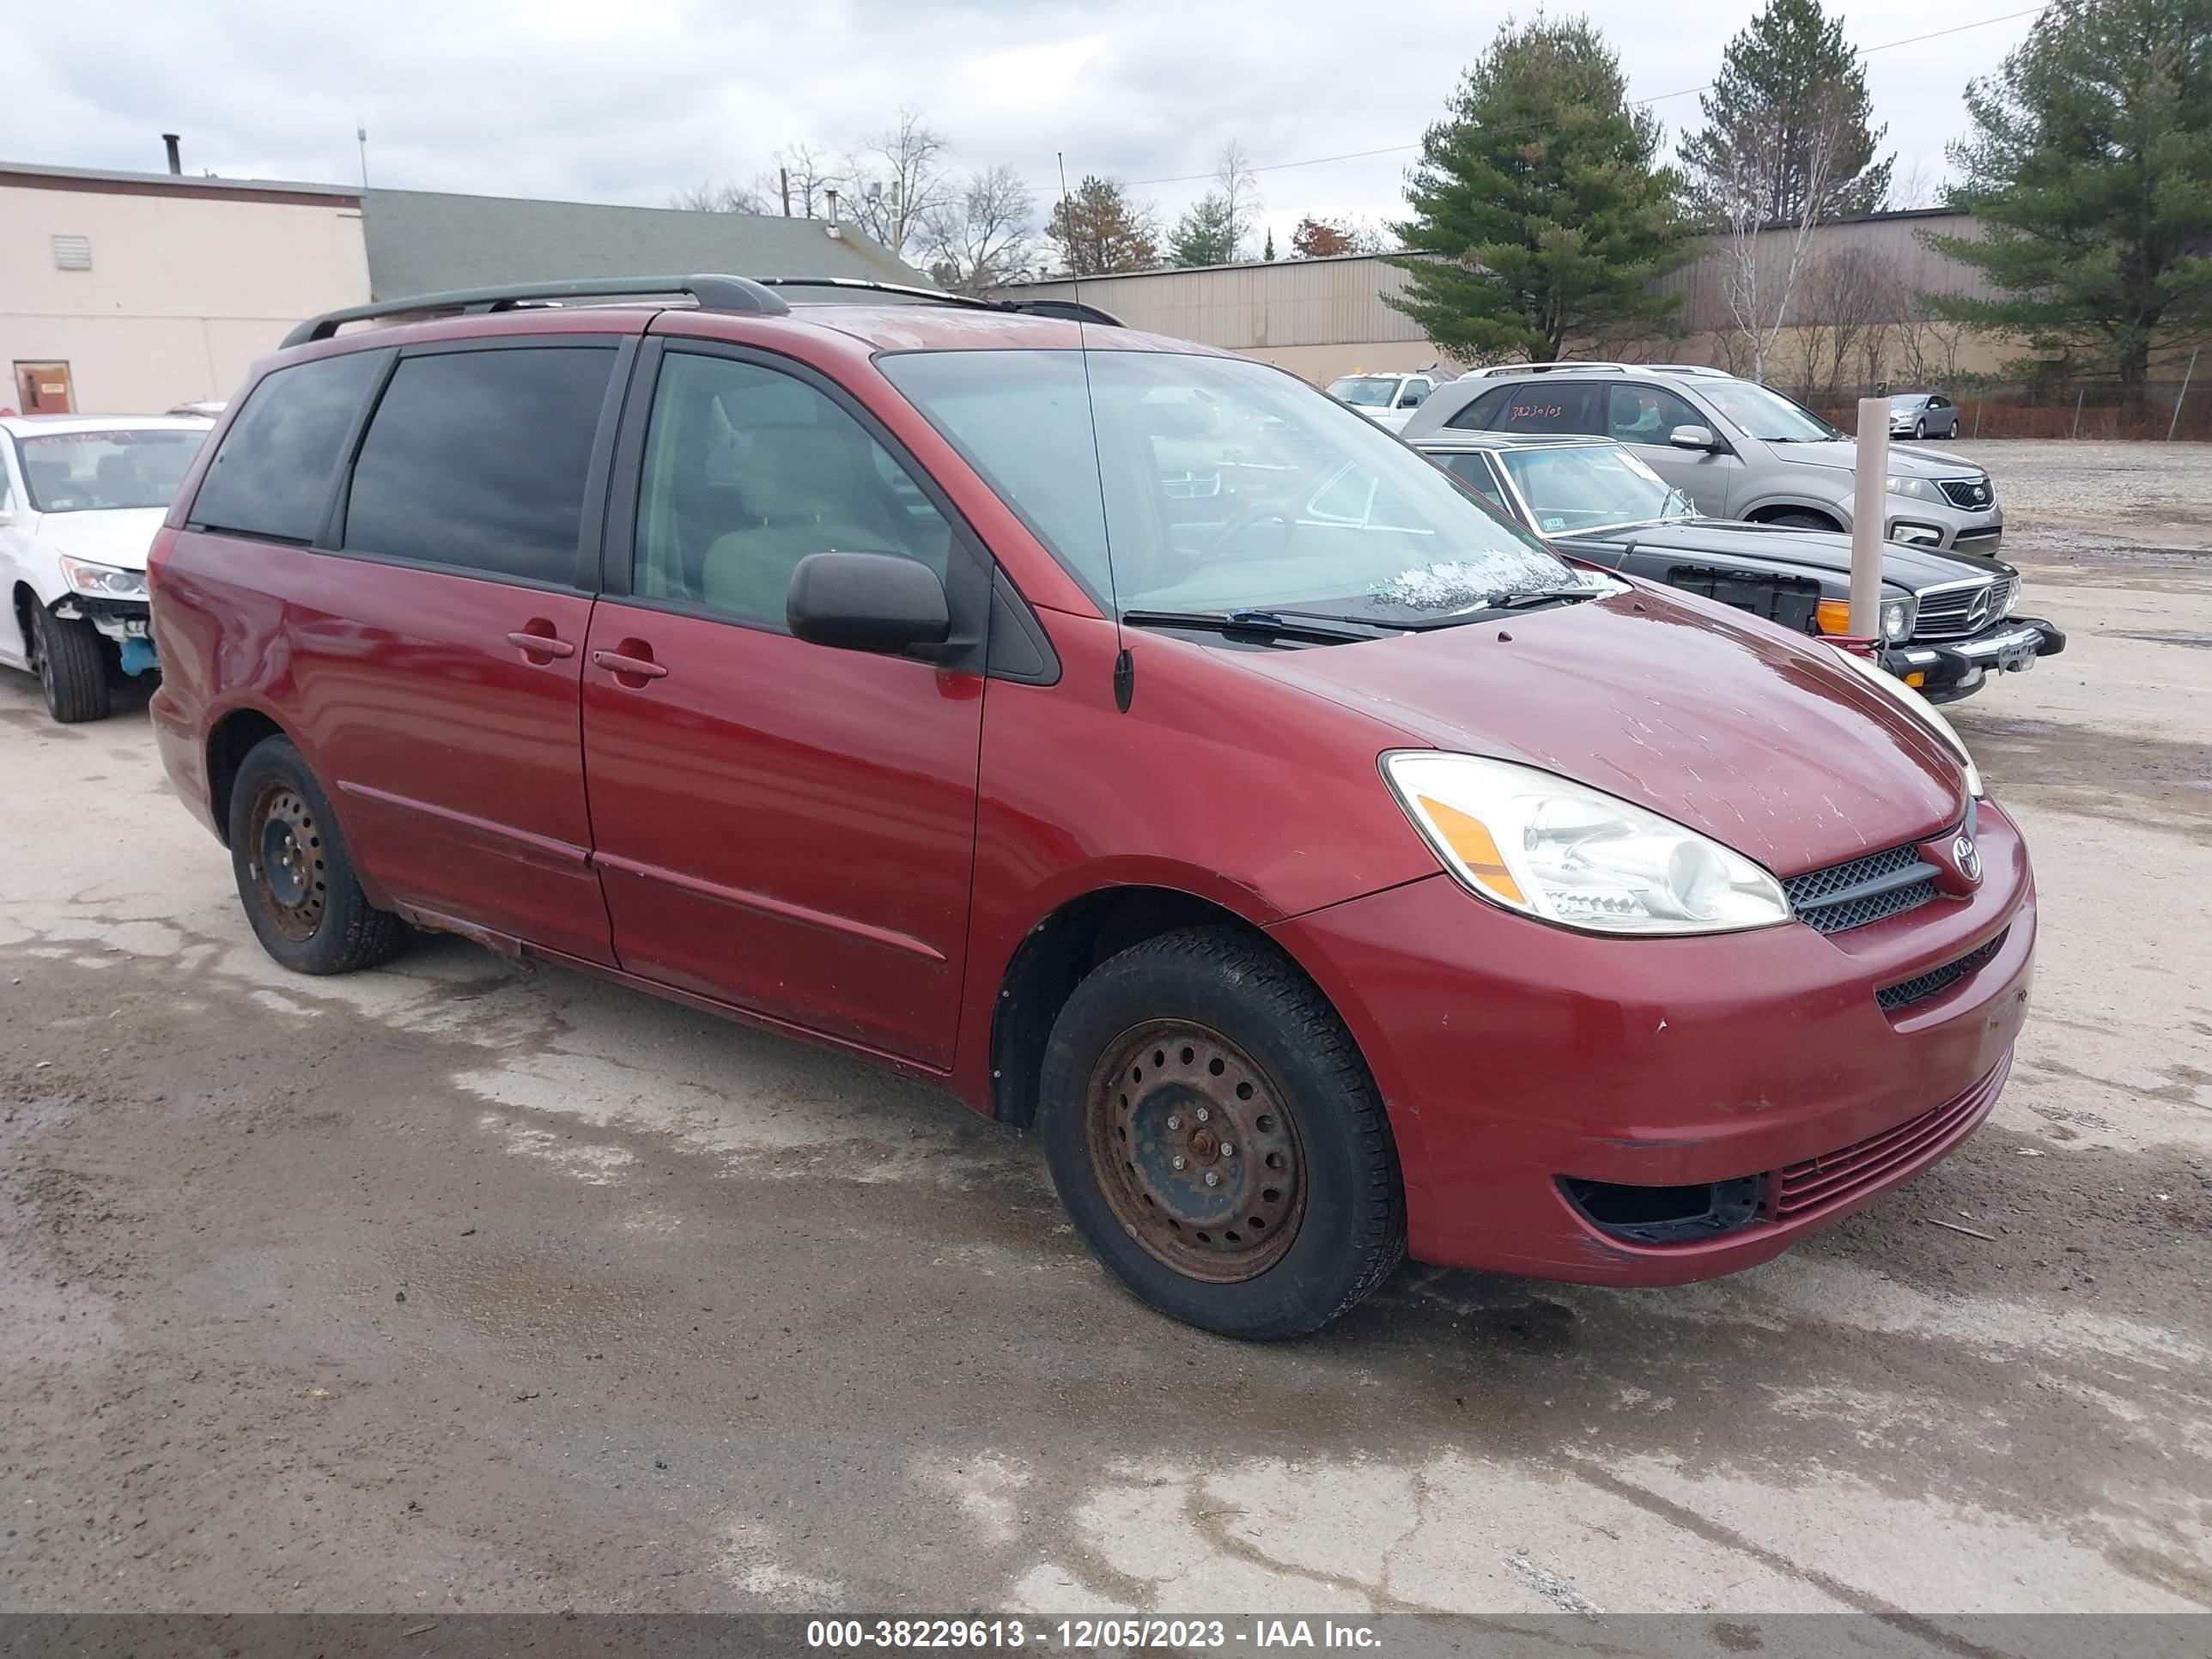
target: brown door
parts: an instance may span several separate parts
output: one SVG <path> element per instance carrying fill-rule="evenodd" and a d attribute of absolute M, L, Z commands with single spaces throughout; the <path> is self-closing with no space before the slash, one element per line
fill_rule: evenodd
<path fill-rule="evenodd" d="M 14 366 L 19 410 L 25 415 L 74 413 L 73 385 L 67 362 L 16 362 Z"/>

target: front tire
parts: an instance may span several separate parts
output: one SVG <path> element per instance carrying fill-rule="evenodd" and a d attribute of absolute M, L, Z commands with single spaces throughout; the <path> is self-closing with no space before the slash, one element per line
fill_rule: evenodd
<path fill-rule="evenodd" d="M 321 975 L 356 971 L 388 961 L 404 943 L 407 929 L 399 917 L 370 905 L 359 884 L 344 840 L 327 797 L 293 744 L 274 735 L 256 744 L 241 763 L 233 786 L 228 814 L 228 836 L 240 900 L 257 937 L 271 957 L 294 972 Z"/>
<path fill-rule="evenodd" d="M 52 717 L 59 723 L 87 723 L 107 718 L 112 708 L 106 649 L 96 629 L 88 621 L 58 617 L 42 605 L 33 606 L 33 644 L 43 695 Z"/>
<path fill-rule="evenodd" d="M 1785 512 L 1774 514 L 1760 521 L 1780 527 L 1837 532 L 1842 528 L 1835 523 L 1820 515 L 1807 512 Z"/>
<path fill-rule="evenodd" d="M 1926 434 L 1926 425 L 1924 421 L 1916 421 L 1912 436 L 1917 441 L 1925 440 Z"/>
<path fill-rule="evenodd" d="M 1224 928 L 1164 934 L 1112 957 L 1079 985 L 1056 1022 L 1043 1063 L 1039 1127 L 1055 1186 L 1076 1228 L 1131 1293 L 1173 1318 L 1223 1335 L 1263 1341 L 1305 1335 L 1348 1311 L 1398 1266 L 1405 1253 L 1404 1198 L 1394 1140 L 1374 1084 L 1340 1018 L 1297 967 L 1269 946 Z"/>

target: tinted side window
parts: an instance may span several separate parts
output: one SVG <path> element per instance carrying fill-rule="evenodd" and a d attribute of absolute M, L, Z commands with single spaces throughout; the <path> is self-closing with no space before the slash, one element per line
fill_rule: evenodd
<path fill-rule="evenodd" d="M 674 350 L 664 358 L 650 416 L 634 553 L 632 593 L 688 603 L 781 631 L 787 628 L 786 601 L 792 574 L 806 555 L 828 550 L 889 552 L 917 559 L 945 579 L 951 543 L 951 527 L 900 463 L 840 405 L 804 380 L 753 363 Z"/>
<path fill-rule="evenodd" d="M 581 512 L 593 441 L 615 354 L 604 348 L 533 348 L 441 353 L 403 359 L 378 406 L 356 460 L 343 544 L 349 550 L 568 586 L 576 582 Z"/>
<path fill-rule="evenodd" d="M 1464 429 L 1487 429 L 1494 424 L 1493 418 L 1504 404 L 1512 388 L 1498 387 L 1482 393 L 1447 420 L 1446 425 Z"/>
<path fill-rule="evenodd" d="M 343 446 L 359 408 L 386 360 L 380 352 L 362 351 L 303 363 L 275 371 L 258 382 L 224 438 L 194 501 L 190 521 L 205 527 L 306 544 L 318 534 Z"/>
<path fill-rule="evenodd" d="M 1607 435 L 1626 443 L 1664 445 L 1675 427 L 1690 425 L 1711 428 L 1711 422 L 1673 392 L 1648 385 L 1632 384 L 1608 386 Z"/>
<path fill-rule="evenodd" d="M 1509 387 L 1486 425 L 1492 429 L 1518 432 L 1593 434 L 1604 430 L 1600 422 L 1606 385 L 1547 380 Z"/>

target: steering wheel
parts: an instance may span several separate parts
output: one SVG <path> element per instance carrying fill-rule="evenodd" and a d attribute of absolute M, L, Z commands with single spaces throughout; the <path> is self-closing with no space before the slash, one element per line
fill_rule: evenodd
<path fill-rule="evenodd" d="M 1256 525 L 1272 520 L 1280 520 L 1284 526 L 1283 547 L 1286 548 L 1296 530 L 1295 518 L 1286 507 L 1273 501 L 1260 501 L 1235 514 L 1200 549 L 1188 556 L 1185 562 L 1193 566 L 1210 560 L 1243 533 Z"/>

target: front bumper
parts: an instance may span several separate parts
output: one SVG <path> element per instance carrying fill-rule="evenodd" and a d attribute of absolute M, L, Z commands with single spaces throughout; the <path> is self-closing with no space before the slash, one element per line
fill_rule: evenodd
<path fill-rule="evenodd" d="M 2030 669 L 2039 658 L 2058 655 L 2066 648 L 2066 635 L 2050 621 L 2013 616 L 1967 639 L 1936 644 L 1910 641 L 1882 651 L 1881 665 L 1934 702 L 1955 701 L 1980 690 L 1992 674 Z"/>
<path fill-rule="evenodd" d="M 1994 556 L 2002 543 L 2003 510 L 1994 501 L 1978 509 L 1966 509 L 1893 495 L 1888 498 L 1890 515 L 1885 525 L 1886 539 L 1916 546 Z"/>
<path fill-rule="evenodd" d="M 1993 1104 L 2026 1012 L 2036 931 L 2033 886 L 2024 844 L 2007 817 L 1984 801 L 1976 828 L 1985 875 L 1973 891 L 1832 935 L 1798 924 L 1739 934 L 1674 939 L 1607 939 L 1555 929 L 1490 908 L 1441 875 L 1276 924 L 1272 932 L 1315 975 L 1353 1030 L 1389 1107 L 1406 1182 L 1411 1254 L 1440 1265 L 1593 1283 L 1658 1285 L 1711 1277 L 1760 1262 L 1925 1169 L 1966 1139 Z M 1752 1218 L 1717 1236 L 1652 1244 L 1625 1239 L 1591 1219 L 1563 1182 L 1654 1188 L 1749 1180 L 1762 1195 Z M 1925 998 L 1886 1012 L 1876 995 L 1972 957 L 1972 968 Z"/>

